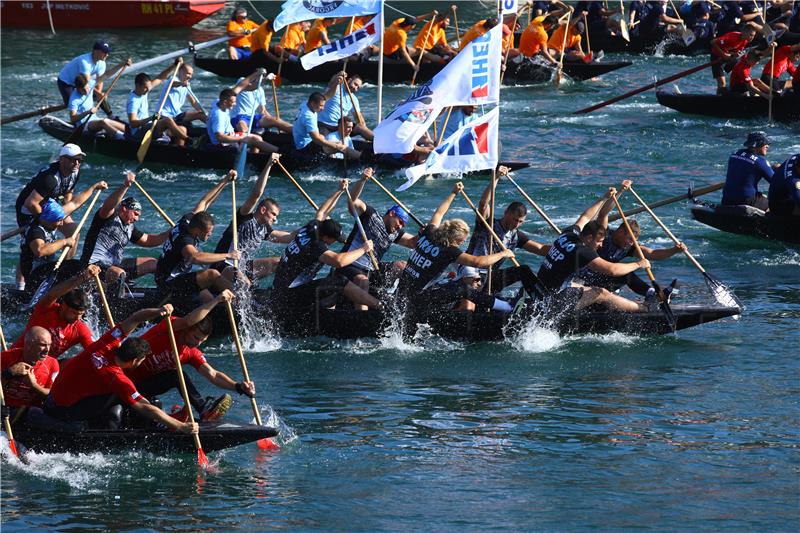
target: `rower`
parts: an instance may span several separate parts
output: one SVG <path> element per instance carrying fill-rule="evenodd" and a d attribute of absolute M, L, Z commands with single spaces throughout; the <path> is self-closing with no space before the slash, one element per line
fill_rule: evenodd
<path fill-rule="evenodd" d="M 361 29 L 369 23 L 374 17 L 374 15 L 368 15 L 364 16 L 359 16 L 352 19 L 352 24 L 348 21 L 343 32 L 343 36 L 349 35 Z M 377 46 L 373 45 L 370 45 L 358 53 L 358 56 L 365 60 L 371 56 L 378 55 L 379 51 Z"/>
<path fill-rule="evenodd" d="M 240 257 L 238 250 L 227 253 L 211 253 L 200 251 L 200 243 L 208 240 L 213 232 L 214 226 L 214 219 L 207 211 L 227 184 L 235 179 L 237 171 L 231 170 L 224 178 L 199 201 L 192 211 L 182 216 L 176 225 L 170 231 L 170 235 L 163 245 L 162 253 L 157 261 L 155 279 L 157 287 L 165 294 L 169 293 L 172 298 L 192 297 L 198 295 L 204 302 L 213 299 L 213 295 L 208 290 L 213 289 L 218 293 L 226 289 L 231 290 L 232 286 L 229 280 L 223 278 L 217 270 L 209 269 L 193 271 L 194 265 L 210 265 L 230 259 L 237 261 Z"/>
<path fill-rule="evenodd" d="M 262 152 L 278 152 L 278 147 L 264 141 L 260 135 L 252 133 L 236 132 L 232 123 L 230 112 L 236 105 L 237 99 L 236 92 L 230 88 L 225 88 L 219 94 L 219 99 L 212 104 L 210 113 L 207 123 L 207 131 L 211 147 L 219 150 L 240 152 L 239 151 L 250 147 L 254 153 Z"/>
<path fill-rule="evenodd" d="M 267 19 L 249 36 L 250 42 L 251 57 L 256 64 L 265 64 L 266 60 L 276 62 L 280 62 L 279 56 L 274 53 L 274 48 L 270 46 L 271 41 L 274 34 L 273 20 Z"/>
<path fill-rule="evenodd" d="M 171 228 L 158 234 L 143 233 L 135 225 L 141 215 L 142 205 L 135 197 L 124 197 L 131 186 L 135 183 L 136 175 L 128 170 L 123 184 L 108 197 L 93 218 L 84 243 L 81 262 L 90 265 L 97 265 L 104 276 L 104 281 L 109 284 L 117 284 L 116 296 L 120 298 L 124 296 L 125 279 L 132 279 L 155 272 L 157 262 L 154 257 L 123 257 L 125 247 L 131 242 L 146 248 L 151 248 L 162 245 L 170 235 Z"/>
<path fill-rule="evenodd" d="M 244 60 L 250 58 L 251 54 L 251 42 L 250 37 L 253 32 L 259 28 L 259 25 L 248 18 L 247 10 L 242 7 L 237 7 L 233 12 L 231 18 L 226 27 L 226 33 L 230 38 L 227 45 L 227 52 L 231 60 Z"/>
<path fill-rule="evenodd" d="M 169 316 L 143 333 L 140 338 L 149 344 L 150 352 L 138 366 L 125 369 L 125 374 L 133 383 L 141 394 L 154 404 L 157 396 L 179 387 L 179 379 L 166 320 L 171 320 L 181 364 L 188 364 L 195 368 L 201 376 L 217 387 L 251 397 L 255 397 L 255 384 L 251 381 L 237 382 L 221 371 L 215 369 L 206 359 L 200 347 L 208 338 L 213 330 L 213 324 L 210 312 L 220 303 L 232 302 L 234 294 L 227 290 L 222 292 L 212 300 L 201 305 L 183 317 Z M 232 404 L 231 396 L 227 393 L 215 398 L 211 397 L 203 398 L 190 379 L 188 375 L 183 374 L 190 403 L 198 413 L 201 422 L 213 421 L 220 418 L 228 411 Z M 181 422 L 188 420 L 188 406 L 184 406 L 181 410 L 171 416 Z"/>
<path fill-rule="evenodd" d="M 375 298 L 345 277 L 337 274 L 318 279 L 313 279 L 325 264 L 338 270 L 352 264 L 360 257 L 374 249 L 373 241 L 367 240 L 361 247 L 337 253 L 328 247 L 340 239 L 342 230 L 340 224 L 328 217 L 348 184 L 347 180 L 341 180 L 336 191 L 320 205 L 314 219 L 300 229 L 284 251 L 274 277 L 270 302 L 274 315 L 284 318 L 294 316 L 299 312 L 304 313 L 316 306 L 327 307 L 333 304 L 335 299 L 341 294 L 357 305 L 365 305 L 371 309 L 382 309 L 382 304 Z"/>
<path fill-rule="evenodd" d="M 800 153 L 791 156 L 776 169 L 771 182 L 768 196 L 770 213 L 777 216 L 800 216 Z"/>
<path fill-rule="evenodd" d="M 450 10 L 439 14 L 434 10 L 432 19 L 425 24 L 419 32 L 414 43 L 415 55 L 419 54 L 420 49 L 424 50 L 423 57 L 424 60 L 443 63 L 455 56 L 458 52 L 449 46 L 446 34 L 446 29 L 450 23 Z"/>
<path fill-rule="evenodd" d="M 294 150 L 293 155 L 301 159 L 315 161 L 324 159 L 323 146 L 333 151 L 347 153 L 348 158 L 354 158 L 358 155 L 352 149 L 348 149 L 344 144 L 329 141 L 320 133 L 318 123 L 318 113 L 324 108 L 326 100 L 324 94 L 317 92 L 313 92 L 305 103 L 301 105 L 293 125 L 292 131 L 294 144 Z"/>
<path fill-rule="evenodd" d="M 711 41 L 711 61 L 721 60 L 721 62 L 712 65 L 712 76 L 716 79 L 717 85 L 717 94 L 722 94 L 726 86 L 725 70 L 729 71 L 734 67 L 739 55 L 755 37 L 759 27 L 751 23 L 743 28 L 741 32 L 733 31 L 716 38 Z"/>
<path fill-rule="evenodd" d="M 530 23 L 521 34 L 519 48 L 520 54 L 527 58 L 531 58 L 539 56 L 551 64 L 555 65 L 559 62 L 551 53 L 547 45 L 548 41 L 548 35 L 543 25 L 546 16 L 542 15 L 532 18 Z"/>
<path fill-rule="evenodd" d="M 154 131 L 156 140 L 165 134 L 170 138 L 173 144 L 182 146 L 190 139 L 187 128 L 193 120 L 207 121 L 207 117 L 202 107 L 192 93 L 190 84 L 193 74 L 193 67 L 183 62 L 178 71 L 178 77 L 177 82 L 172 84 L 163 106 L 160 118 Z M 183 112 L 181 110 L 188 99 L 194 110 Z M 165 84 L 158 101 L 164 101 L 166 91 L 169 86 Z"/>
<path fill-rule="evenodd" d="M 443 135 L 442 140 L 446 140 L 459 129 L 467 124 L 476 120 L 475 112 L 478 106 L 470 105 L 465 106 L 455 106 L 450 114 Z M 447 115 L 443 110 L 442 114 L 447 117 Z"/>
<path fill-rule="evenodd" d="M 574 311 L 595 304 L 601 304 L 610 308 L 628 312 L 643 312 L 649 310 L 647 305 L 637 303 L 615 294 L 604 288 L 586 286 L 576 283 L 574 279 L 584 267 L 604 275 L 616 277 L 624 276 L 640 268 L 649 268 L 650 264 L 647 259 L 628 263 L 612 263 L 600 257 L 597 252 L 605 238 L 606 232 L 601 223 L 592 219 L 606 203 L 613 203 L 612 195 L 616 193 L 615 188 L 609 188 L 605 195 L 582 213 L 575 224 L 564 230 L 551 247 L 538 272 L 539 279 L 548 292 L 549 306 L 558 310 L 558 314 L 568 316 Z"/>
<path fill-rule="evenodd" d="M 683 21 L 679 18 L 672 17 L 667 14 L 667 0 L 656 0 L 647 3 L 647 9 L 642 11 L 641 21 L 639 31 L 640 36 L 650 42 L 658 42 L 664 39 L 667 34 L 679 32 Z"/>
<path fill-rule="evenodd" d="M 279 257 L 257 258 L 255 254 L 265 240 L 285 244 L 290 243 L 295 233 L 272 229 L 280 214 L 280 206 L 275 199 L 268 197 L 261 199 L 267 184 L 270 172 L 274 164 L 280 160 L 280 154 L 273 153 L 259 175 L 246 200 L 237 210 L 238 249 L 240 254 L 239 270 L 233 268 L 233 261 L 229 260 L 216 263 L 210 267 L 223 274 L 225 278 L 234 283 L 234 277 L 248 286 L 264 277 L 274 273 L 280 259 Z M 233 224 L 231 223 L 224 231 L 215 249 L 215 254 L 233 253 Z"/>
<path fill-rule="evenodd" d="M 355 215 L 361 220 L 367 239 L 373 242 L 374 249 L 372 253 L 380 267 L 377 271 L 369 255 L 362 255 L 348 266 L 334 270 L 335 274 L 343 276 L 366 292 L 369 292 L 370 285 L 385 289 L 392 286 L 406 265 L 405 261 L 384 262 L 380 261 L 394 243 L 412 250 L 416 244 L 416 236 L 402 231 L 409 219 L 408 213 L 398 205 L 391 206 L 382 216 L 371 206 L 359 198 L 366 183 L 373 175 L 373 168 L 367 167 L 351 190 Z M 363 246 L 363 240 L 358 225 L 355 225 L 347 238 L 341 252 L 357 249 Z M 362 305 L 360 310 L 367 310 Z"/>
<path fill-rule="evenodd" d="M 494 17 L 491 18 L 480 20 L 474 24 L 465 32 L 460 41 L 460 50 L 463 50 L 471 42 L 475 39 L 485 34 L 498 24 L 498 19 Z"/>
<path fill-rule="evenodd" d="M 752 79 L 750 73 L 752 67 L 757 64 L 762 55 L 756 50 L 752 50 L 736 63 L 731 73 L 730 82 L 730 92 L 736 94 L 744 94 L 750 96 L 759 96 L 766 98 L 770 98 L 770 90 L 769 86 L 759 79 Z M 776 43 L 772 42 L 772 47 L 776 47 Z"/>
<path fill-rule="evenodd" d="M 69 114 L 69 121 L 76 128 L 85 125 L 84 133 L 96 134 L 102 133 L 112 139 L 123 139 L 125 132 L 125 124 L 114 119 L 97 117 L 97 108 L 94 103 L 91 87 L 85 74 L 81 73 L 77 75 L 74 81 L 74 88 L 67 107 Z"/>
<path fill-rule="evenodd" d="M 246 78 L 240 78 L 237 83 L 232 89 L 236 95 L 236 104 L 232 112 L 231 124 L 236 132 L 249 132 L 248 127 L 252 115 L 254 128 L 275 128 L 281 131 L 292 134 L 292 125 L 282 119 L 274 117 L 267 111 L 265 94 L 258 84 L 258 78 L 263 75 L 266 79 L 270 79 L 262 68 L 261 71 L 257 71 Z"/>
<path fill-rule="evenodd" d="M 53 286 L 39 301 L 36 305 L 24 331 L 11 347 L 18 348 L 23 346 L 26 334 L 33 328 L 41 327 L 47 330 L 52 336 L 52 342 L 48 354 L 57 359 L 68 350 L 79 343 L 85 350 L 94 342 L 93 335 L 89 327 L 82 319 L 86 311 L 91 306 L 91 301 L 88 295 L 80 286 L 94 279 L 95 275 L 99 274 L 100 270 L 98 266 L 90 266 L 72 277 Z"/>
<path fill-rule="evenodd" d="M 154 114 L 151 116 L 149 111 L 148 94 L 154 88 L 163 83 L 178 63 L 180 59 L 176 59 L 175 63 L 165 68 L 155 79 L 151 79 L 146 73 L 141 73 L 137 74 L 134 80 L 135 87 L 129 94 L 126 107 L 130 136 L 136 139 L 141 139 L 144 135 L 147 127 L 155 118 Z"/>
<path fill-rule="evenodd" d="M 514 48 L 515 40 L 515 31 L 519 26 L 516 14 L 507 14 L 503 16 L 503 21 L 501 43 L 501 49 L 503 56 L 513 60 L 521 55 L 518 49 Z"/>
<path fill-rule="evenodd" d="M 52 340 L 50 332 L 42 327 L 36 326 L 27 330 L 23 337 L 25 342 L 19 347 L 14 347 L 0 353 L 0 368 L 2 368 L 2 387 L 4 398 L 4 404 L 3 409 L 10 408 L 9 416 L 13 421 L 20 409 L 28 407 L 41 407 L 45 398 L 49 393 L 53 383 L 59 372 L 59 362 L 54 358 L 49 356 Z"/>
<path fill-rule="evenodd" d="M 337 18 L 317 18 L 307 32 L 304 50 L 306 54 L 324 45 L 329 45 L 330 41 L 328 35 L 328 28 L 337 22 Z"/>
<path fill-rule="evenodd" d="M 347 88 L 342 86 L 346 76 L 343 71 L 334 75 L 330 81 L 324 93 L 326 101 L 324 107 L 318 114 L 318 119 L 320 131 L 327 133 L 336 129 L 341 116 L 351 116 L 355 120 L 354 129 L 355 134 L 360 136 L 367 140 L 374 140 L 374 132 L 359 120 L 361 112 L 360 104 L 357 94 L 363 86 L 363 79 L 357 74 L 348 77 L 346 81 Z"/>
<path fill-rule="evenodd" d="M 168 304 L 159 308 L 144 309 L 137 311 L 108 331 L 95 343 L 65 364 L 44 402 L 44 412 L 48 416 L 70 424 L 78 431 L 89 424 L 107 429 L 119 429 L 121 414 L 120 403 L 146 418 L 165 425 L 169 429 L 195 434 L 198 430 L 197 424 L 179 422 L 148 401 L 123 372 L 140 365 L 151 351 L 150 345 L 143 338 L 136 337 L 126 338 L 143 322 L 169 315 L 173 307 Z"/>
<path fill-rule="evenodd" d="M 304 46 L 306 41 L 306 33 L 310 28 L 310 21 L 302 21 L 287 26 L 281 39 L 279 45 L 275 47 L 275 53 L 285 61 L 289 61 L 296 62 L 303 53 Z"/>
<path fill-rule="evenodd" d="M 487 268 L 505 258 L 514 258 L 514 252 L 507 249 L 488 255 L 478 256 L 462 252 L 459 247 L 466 241 L 469 234 L 469 227 L 466 222 L 460 219 L 443 220 L 453 200 L 463 189 L 463 183 L 457 182 L 452 191 L 437 208 L 429 223 L 421 228 L 416 238 L 415 248 L 411 251 L 401 276 L 396 295 L 398 303 L 407 309 L 406 316 L 411 319 L 420 313 L 445 310 L 444 301 L 449 309 L 458 306 L 461 299 L 466 299 L 483 308 L 489 308 L 509 313 L 513 309 L 508 303 L 490 294 L 463 284 L 436 285 L 443 272 L 453 263 L 476 268 Z M 434 293 L 435 290 L 447 292 Z"/>
<path fill-rule="evenodd" d="M 408 33 L 414 29 L 417 20 L 413 17 L 402 17 L 393 21 L 391 25 L 386 28 L 384 32 L 383 52 L 385 57 L 391 59 L 398 61 L 403 61 L 415 71 L 417 71 L 416 61 L 411 56 L 409 47 L 407 45 Z"/>
<path fill-rule="evenodd" d="M 758 183 L 762 178 L 771 183 L 774 172 L 766 158 L 769 147 L 769 140 L 764 132 L 756 131 L 749 134 L 744 144 L 745 148 L 738 149 L 729 157 L 725 184 L 723 188 L 721 205 L 747 205 L 763 210 L 768 209 L 768 200 L 757 188 Z"/>
<path fill-rule="evenodd" d="M 774 53 L 774 64 L 772 59 L 768 61 L 763 70 L 760 79 L 768 88 L 771 84 L 773 89 L 777 91 L 782 90 L 787 82 L 779 81 L 779 79 L 784 72 L 788 72 L 789 76 L 794 76 L 798 69 L 793 62 L 800 60 L 800 43 L 793 45 L 786 45 L 777 47 Z"/>
<path fill-rule="evenodd" d="M 111 50 L 109 44 L 104 41 L 98 41 L 93 44 L 91 52 L 75 57 L 64 66 L 57 77 L 57 86 L 64 103 L 67 105 L 75 87 L 74 81 L 78 74 L 85 74 L 90 83 L 90 87 L 100 97 L 104 78 L 114 74 L 122 65 L 118 66 L 106 75 L 106 60 Z M 109 104 L 106 100 L 101 107 L 110 116 L 111 109 Z"/>
<path fill-rule="evenodd" d="M 325 139 L 333 143 L 340 143 L 344 145 L 348 148 L 348 153 L 357 154 L 354 160 L 360 160 L 362 155 L 361 151 L 355 150 L 351 135 L 354 128 L 353 120 L 348 116 L 344 116 L 339 119 L 339 124 L 336 129 L 325 135 Z M 323 152 L 332 159 L 344 159 L 343 153 L 339 151 L 335 151 L 327 147 L 323 147 Z M 341 137 L 343 133 L 344 138 Z"/>
<path fill-rule="evenodd" d="M 570 21 L 568 27 L 566 19 L 552 34 L 548 42 L 549 52 L 554 56 L 560 56 L 563 48 L 565 61 L 589 61 L 592 59 L 584 53 L 581 42 L 582 38 L 581 35 L 585 30 L 585 21 L 584 23 L 585 12 L 582 12 L 580 16 L 575 17 Z M 566 42 L 564 35 L 567 31 L 567 35 Z"/>

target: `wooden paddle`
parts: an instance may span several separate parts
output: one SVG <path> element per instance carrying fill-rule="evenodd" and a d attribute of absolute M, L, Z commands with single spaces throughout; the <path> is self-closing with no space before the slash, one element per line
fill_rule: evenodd
<path fill-rule="evenodd" d="M 719 182 L 714 184 L 694 190 L 690 189 L 687 193 L 651 203 L 649 207 L 654 208 L 684 200 L 693 198 L 723 189 L 725 182 Z M 647 210 L 644 207 L 628 210 L 627 215 L 632 215 L 641 213 Z M 609 216 L 609 221 L 615 221 L 621 218 L 619 214 L 616 214 Z"/>
<path fill-rule="evenodd" d="M 645 269 L 648 276 L 660 302 L 659 306 L 664 314 L 673 332 L 676 332 L 676 319 L 672 311 L 667 298 L 664 292 L 656 281 L 655 277 L 650 267 Z M 636 252 L 640 259 L 645 260 L 643 252 L 631 227 L 630 226 L 617 198 L 616 194 L 612 194 L 612 198 L 615 204 L 628 233 L 632 240 Z"/>
<path fill-rule="evenodd" d="M 177 76 L 179 70 L 182 64 L 182 59 L 179 58 L 169 82 L 164 93 L 164 96 L 160 104 L 152 125 L 149 130 L 145 132 L 141 143 L 137 151 L 137 160 L 141 163 L 143 162 L 149 149 L 149 147 L 152 141 L 152 136 L 157 124 L 161 117 L 161 113 Z M 139 186 L 140 190 L 145 194 L 141 186 Z"/>
<path fill-rule="evenodd" d="M 247 159 L 248 146 L 245 142 L 240 142 L 240 153 L 237 162 L 236 170 L 239 176 L 244 178 L 246 161 Z M 247 134 L 251 133 L 252 127 L 257 106 L 254 106 L 250 115 L 248 122 Z M 263 69 L 259 69 L 259 76 L 256 91 L 261 91 L 261 86 L 265 71 Z"/>
<path fill-rule="evenodd" d="M 726 286 L 716 278 L 707 272 L 688 250 L 684 244 L 683 252 L 692 263 L 703 275 L 709 289 L 719 304 L 727 306 L 743 308 L 743 306 L 731 289 Z M 648 205 L 636 192 L 632 187 L 628 187 L 630 191 L 641 205 L 650 215 L 653 219 L 664 231 L 667 235 L 677 246 L 680 242 Z"/>
<path fill-rule="evenodd" d="M 189 421 L 192 425 L 195 422 L 192 405 L 190 403 L 184 375 L 180 358 L 180 354 L 177 345 L 171 318 L 171 311 L 165 318 L 171 345 L 173 353 L 176 370 L 179 380 L 179 388 L 187 409 Z M 208 458 L 204 452 L 200 441 L 199 434 L 195 433 L 193 435 L 194 444 L 197 450 L 197 456 L 198 464 L 205 469 L 209 464 Z"/>
<path fill-rule="evenodd" d="M 506 173 L 505 176 L 517 189 L 522 195 L 545 221 L 556 233 L 560 234 L 562 232 L 558 227 L 547 215 L 541 208 L 522 188 L 510 175 L 509 173 Z"/>
<path fill-rule="evenodd" d="M 355 99 L 353 94 L 347 83 L 344 83 L 345 87 L 347 91 L 357 120 L 361 126 L 366 126 L 366 123 L 355 102 Z"/>
<path fill-rule="evenodd" d="M 275 113 L 276 118 L 280 120 L 280 112 L 278 103 L 277 90 L 276 81 L 278 78 L 275 74 L 270 80 L 272 88 L 273 100 L 274 107 Z"/>
<path fill-rule="evenodd" d="M 8 415 L 4 414 L 3 419 L 3 424 L 9 443 L 9 447 L 14 456 L 19 457 L 20 455 L 15 442 L 11 425 Z M 5 402 L 2 385 L 0 381 L 0 404 L 5 414 Z M 2 331 L 2 327 L 0 327 L 0 341 L 2 344 L 2 350 L 7 352 L 7 345 Z"/>
<path fill-rule="evenodd" d="M 563 62 L 565 51 L 566 45 L 566 41 L 569 33 L 569 29 L 572 11 L 569 11 L 566 16 L 567 16 L 566 24 L 565 28 L 560 57 L 556 74 L 554 81 L 556 88 L 560 87 L 563 68 Z"/>
<path fill-rule="evenodd" d="M 630 42 L 630 36 L 628 28 L 628 22 L 626 21 L 625 14 L 624 4 L 623 0 L 619 0 L 621 17 L 620 24 L 620 34 L 625 41 Z"/>
<path fill-rule="evenodd" d="M 774 71 L 775 49 L 776 47 L 774 43 L 771 45 L 770 78 L 769 90 L 768 109 L 768 121 L 771 123 L 773 119 L 773 96 L 774 92 L 773 88 L 774 82 Z M 765 9 L 766 7 L 766 1 L 765 3 Z"/>
<path fill-rule="evenodd" d="M 104 288 L 100 278 L 99 274 L 95 274 L 94 276 L 99 295 L 102 303 L 107 322 L 113 328 L 115 324 L 111 310 L 107 300 Z"/>
<path fill-rule="evenodd" d="M 306 200 L 315 210 L 319 210 L 318 205 L 314 202 L 297 181 L 278 159 L 277 164 L 303 196 Z"/>
<path fill-rule="evenodd" d="M 51 273 L 40 285 L 35 292 L 31 300 L 26 309 L 33 308 L 38 302 L 51 288 L 55 281 L 57 273 L 71 246 L 66 246 L 62 251 Z M 76 229 L 72 235 L 78 235 L 86 221 L 103 189 L 98 189 L 88 207 L 84 213 Z"/>
<path fill-rule="evenodd" d="M 134 181 L 134 183 L 140 191 L 156 210 L 162 217 L 172 228 L 176 225 L 171 218 L 166 214 L 156 202 L 146 191 L 139 183 L 138 181 Z"/>
<path fill-rule="evenodd" d="M 125 64 L 115 76 L 107 90 L 103 94 L 100 99 L 93 107 L 99 109 L 102 104 L 106 99 L 120 78 L 127 68 Z M 80 138 L 85 128 L 88 118 L 89 117 L 85 117 L 80 124 L 76 124 L 73 131 L 64 143 L 65 144 L 73 143 Z"/>
<path fill-rule="evenodd" d="M 454 23 L 456 35 L 456 40 L 457 46 L 460 50 L 460 33 L 457 15 L 457 7 L 454 3 L 451 7 L 452 12 L 454 20 Z"/>
<path fill-rule="evenodd" d="M 445 133 L 451 114 L 453 110 L 454 106 L 450 106 L 441 129 L 441 133 L 436 141 L 436 146 L 440 145 L 444 138 Z"/>
<path fill-rule="evenodd" d="M 50 106 L 42 107 L 36 110 L 8 117 L 0 118 L 0 125 L 4 125 L 28 118 L 46 114 L 63 110 L 67 108 L 67 104 L 62 104 Z"/>
<path fill-rule="evenodd" d="M 377 185 L 399 206 L 417 223 L 419 227 L 426 226 L 413 213 L 389 190 L 373 175 L 369 178 Z"/>
<path fill-rule="evenodd" d="M 685 46 L 689 46 L 696 40 L 696 36 L 687 26 L 685 22 L 681 16 L 679 11 L 674 4 L 673 0 L 669 0 L 671 6 L 677 17 L 681 22 L 683 28 L 681 31 L 681 37 Z"/>
<path fill-rule="evenodd" d="M 348 199 L 349 210 L 354 218 L 360 234 L 361 238 L 364 243 L 369 240 L 366 233 L 361 220 L 357 212 L 351 195 L 348 188 L 344 188 Z M 367 253 L 377 273 L 380 271 L 380 265 L 372 250 Z"/>
<path fill-rule="evenodd" d="M 28 226 L 22 226 L 15 229 L 7 231 L 0 236 L 0 242 L 7 240 L 7 239 L 22 233 L 27 230 Z"/>
<path fill-rule="evenodd" d="M 477 218 L 482 224 L 487 231 L 488 231 L 502 251 L 508 249 L 491 226 L 482 215 L 468 196 L 463 189 L 459 192 L 474 212 Z M 521 266 L 516 257 L 511 257 L 510 261 L 517 267 Z"/>
<path fill-rule="evenodd" d="M 418 55 L 416 66 L 411 82 L 411 87 L 415 86 L 417 77 L 425 50 L 425 45 L 427 44 L 429 36 L 435 22 L 436 17 L 438 14 L 438 12 L 434 10 L 431 19 L 430 23 L 426 32 L 425 37 L 420 48 L 419 57 Z"/>
<path fill-rule="evenodd" d="M 508 47 L 504 55 L 501 71 L 500 83 L 502 84 L 504 80 L 507 65 L 510 52 L 514 44 L 514 40 L 513 33 L 516 27 L 517 22 L 519 13 L 515 13 L 511 27 L 512 34 L 511 43 Z M 530 6 L 526 5 L 521 9 L 520 13 L 526 8 Z"/>

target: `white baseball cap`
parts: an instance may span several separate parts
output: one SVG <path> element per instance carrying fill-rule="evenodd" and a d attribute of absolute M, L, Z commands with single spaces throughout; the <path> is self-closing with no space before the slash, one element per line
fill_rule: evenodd
<path fill-rule="evenodd" d="M 59 153 L 59 157 L 75 157 L 79 155 L 82 156 L 86 156 L 79 146 L 75 144 L 70 143 L 64 145 L 61 149 Z"/>

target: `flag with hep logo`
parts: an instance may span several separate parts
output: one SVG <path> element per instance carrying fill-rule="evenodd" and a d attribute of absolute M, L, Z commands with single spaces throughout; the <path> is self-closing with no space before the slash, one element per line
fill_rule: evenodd
<path fill-rule="evenodd" d="M 361 16 L 381 12 L 381 0 L 286 0 L 281 7 L 281 11 L 275 18 L 273 25 L 276 32 L 288 25 L 298 22 L 320 18 L 327 18 Z"/>

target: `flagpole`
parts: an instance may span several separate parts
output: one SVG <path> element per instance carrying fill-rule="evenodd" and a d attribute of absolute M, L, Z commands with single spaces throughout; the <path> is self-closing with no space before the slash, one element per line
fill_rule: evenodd
<path fill-rule="evenodd" d="M 377 119 L 376 124 L 381 122 L 382 118 L 382 103 L 383 81 L 384 55 L 384 28 L 385 24 L 384 17 L 384 0 L 381 1 L 380 22 L 380 37 L 379 54 L 378 77 L 377 108 Z"/>
<path fill-rule="evenodd" d="M 497 164 L 492 170 L 490 188 L 490 198 L 489 223 L 492 228 L 494 228 L 495 212 L 495 195 Z M 489 294 L 492 292 L 493 270 L 491 265 L 487 269 L 486 289 Z M 502 0 L 498 0 L 497 5 L 498 23 L 502 28 L 503 22 Z M 493 239 L 489 238 L 488 254 L 491 255 L 493 252 Z M 497 156 L 499 161 L 499 114 L 498 116 Z M 503 35 L 502 30 L 500 32 L 501 46 L 500 50 L 502 55 L 502 41 Z M 502 80 L 503 76 L 502 72 L 499 80 Z M 499 108 L 499 99 L 497 105 Z"/>

